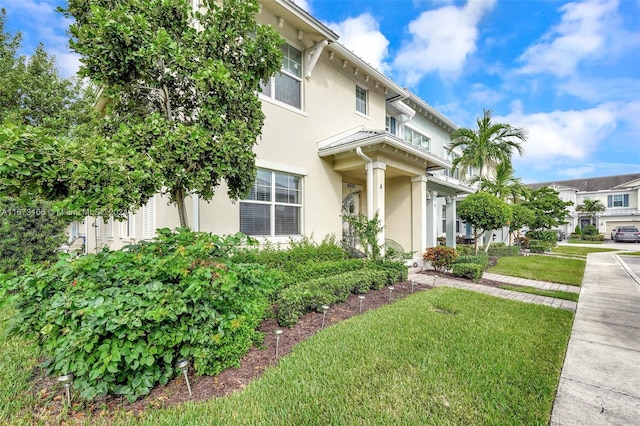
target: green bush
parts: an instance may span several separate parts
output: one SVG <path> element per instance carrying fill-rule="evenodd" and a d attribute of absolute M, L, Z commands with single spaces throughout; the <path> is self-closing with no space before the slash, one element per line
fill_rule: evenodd
<path fill-rule="evenodd" d="M 604 235 L 602 234 L 598 234 L 592 235 L 584 234 L 582 237 L 583 240 L 592 241 L 604 241 Z"/>
<path fill-rule="evenodd" d="M 387 261 L 383 262 L 379 261 L 372 261 L 367 263 L 367 266 L 369 269 L 385 271 L 387 275 L 387 280 L 386 284 L 393 284 L 397 282 L 406 281 L 408 278 L 408 269 L 403 262 L 393 261 Z M 370 287 L 374 289 L 378 289 L 384 287 L 384 285 L 377 287 Z"/>
<path fill-rule="evenodd" d="M 469 244 L 457 244 L 456 247 L 456 251 L 457 251 L 459 255 L 470 255 L 474 254 L 475 250 L 474 246 Z"/>
<path fill-rule="evenodd" d="M 493 257 L 497 257 L 520 256 L 520 246 L 514 245 L 510 246 L 506 246 L 490 247 L 488 253 L 489 256 Z"/>
<path fill-rule="evenodd" d="M 438 246 L 434 247 L 429 247 L 423 255 L 424 260 L 429 261 L 435 270 L 439 272 L 443 272 L 451 268 L 455 259 L 458 257 L 458 254 L 454 248 L 446 246 Z"/>
<path fill-rule="evenodd" d="M 291 327 L 295 325 L 300 317 L 306 313 L 315 310 L 319 310 L 322 305 L 329 305 L 346 300 L 350 293 L 363 293 L 372 288 L 381 288 L 388 282 L 389 276 L 386 270 L 363 269 L 329 277 L 321 278 L 293 285 L 281 291 L 277 304 L 277 321 L 282 326 Z"/>
<path fill-rule="evenodd" d="M 571 239 L 578 239 L 576 240 L 582 239 L 582 234 L 580 233 L 571 233 L 570 236 Z"/>
<path fill-rule="evenodd" d="M 578 225 L 576 225 L 574 231 L 575 235 L 576 234 L 582 235 L 582 228 Z"/>
<path fill-rule="evenodd" d="M 463 255 L 458 257 L 454 262 L 454 266 L 457 264 L 477 264 L 481 266 L 484 271 L 489 265 L 489 260 L 488 256 L 481 254 L 477 255 Z"/>
<path fill-rule="evenodd" d="M 65 255 L 52 266 L 32 270 L 12 283 L 13 298 L 18 312 L 11 327 L 13 332 L 37 339 L 47 357 L 44 365 L 49 375 L 74 374 L 74 387 L 82 398 L 90 399 L 108 394 L 124 395 L 130 401 L 148 393 L 157 383 L 166 384 L 176 373 L 174 366 L 179 358 L 191 359 L 197 374 L 215 374 L 229 367 L 238 365 L 240 359 L 260 336 L 256 329 L 269 310 L 268 297 L 279 287 L 272 273 L 254 265 L 225 263 L 239 244 L 247 244 L 246 238 L 240 234 L 225 238 L 202 233 L 193 233 L 183 229 L 175 233 L 160 229 L 157 240 L 132 246 L 120 251 L 105 251 L 71 260 Z"/>
<path fill-rule="evenodd" d="M 543 253 L 548 250 L 547 249 L 546 246 L 538 244 L 530 244 L 530 248 L 529 249 L 531 253 Z"/>
<path fill-rule="evenodd" d="M 469 279 L 472 279 L 473 281 L 477 281 L 481 278 L 483 273 L 483 269 L 482 265 L 475 263 L 454 263 L 452 270 L 452 275 Z"/>
<path fill-rule="evenodd" d="M 531 250 L 533 252 L 532 248 L 535 247 L 542 247 L 542 252 L 549 251 L 551 251 L 551 248 L 556 244 L 552 244 L 547 241 L 541 240 L 537 240 L 531 239 L 530 242 L 530 252 Z"/>
<path fill-rule="evenodd" d="M 593 236 L 598 234 L 598 230 L 596 226 L 592 225 L 586 225 L 582 231 L 583 238 L 585 236 Z"/>
<path fill-rule="evenodd" d="M 545 242 L 549 244 L 549 247 L 554 247 L 557 243 L 558 235 L 556 231 L 552 230 L 544 229 L 546 230 L 531 230 L 527 232 L 527 237 L 531 240 L 540 240 Z"/>
<path fill-rule="evenodd" d="M 295 283 L 306 281 L 313 279 L 336 275 L 356 270 L 361 269 L 365 266 L 365 262 L 361 259 L 344 259 L 346 260 L 334 261 L 326 261 L 322 262 L 312 261 L 308 261 L 304 263 L 292 266 L 287 265 L 286 268 L 290 269 L 288 281 L 288 285 Z"/>

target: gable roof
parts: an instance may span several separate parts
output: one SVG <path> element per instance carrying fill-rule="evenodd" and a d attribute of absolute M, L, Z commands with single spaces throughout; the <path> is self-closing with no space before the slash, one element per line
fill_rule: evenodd
<path fill-rule="evenodd" d="M 589 192 L 616 189 L 623 187 L 627 184 L 640 179 L 640 173 L 632 174 L 608 176 L 557 181 L 529 184 L 525 185 L 531 189 L 536 190 L 546 186 L 549 187 L 559 187 L 572 188 L 581 192 Z"/>

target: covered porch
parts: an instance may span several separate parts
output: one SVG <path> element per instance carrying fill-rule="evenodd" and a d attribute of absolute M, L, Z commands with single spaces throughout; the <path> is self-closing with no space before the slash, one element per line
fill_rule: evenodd
<path fill-rule="evenodd" d="M 384 131 L 356 129 L 318 144 L 319 156 L 329 162 L 334 170 L 342 176 L 343 198 L 351 203 L 354 213 L 362 212 L 370 219 L 378 213 L 383 230 L 378 236 L 378 243 L 382 245 L 390 242 L 397 243 L 406 252 L 413 252 L 416 259 L 421 258 L 425 248 L 437 245 L 437 239 L 445 230 L 447 245 L 456 246 L 456 197 L 460 194 L 473 193 L 472 188 L 459 184 L 456 180 L 433 172 L 450 168 L 451 164 L 446 160 L 431 153 L 425 149 L 411 144 Z"/>

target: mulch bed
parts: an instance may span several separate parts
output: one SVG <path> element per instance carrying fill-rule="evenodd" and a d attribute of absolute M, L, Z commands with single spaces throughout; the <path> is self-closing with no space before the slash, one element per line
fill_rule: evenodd
<path fill-rule="evenodd" d="M 184 376 L 180 376 L 166 385 L 157 387 L 148 395 L 131 404 L 122 397 L 109 396 L 90 403 L 72 401 L 72 406 L 68 413 L 67 420 L 85 420 L 88 414 L 103 418 L 109 418 L 115 410 L 122 410 L 134 413 L 138 413 L 147 408 L 156 408 L 173 406 L 189 401 L 204 401 L 212 398 L 224 396 L 244 388 L 252 381 L 261 376 L 265 369 L 276 364 L 274 331 L 280 328 L 283 332 L 279 340 L 279 356 L 286 356 L 295 345 L 322 329 L 323 313 L 311 312 L 302 317 L 293 328 L 281 328 L 274 319 L 265 320 L 258 329 L 265 334 L 264 342 L 260 348 L 253 347 L 241 360 L 239 368 L 230 368 L 215 376 L 194 376 L 192 369 L 188 377 L 193 395 L 189 395 Z M 60 414 L 64 393 L 62 388 L 55 378 L 43 377 L 41 371 L 34 381 L 33 394 L 42 402 L 40 413 L 36 413 L 37 417 L 51 418 Z M 357 295 L 350 295 L 345 302 L 331 306 L 325 317 L 325 327 L 360 313 L 360 300 Z M 362 304 L 362 313 L 390 303 L 390 296 L 389 286 L 379 290 L 372 290 L 365 294 L 365 298 Z M 405 297 L 412 292 L 410 281 L 394 284 L 394 289 L 391 293 L 391 302 Z M 497 287 L 503 283 L 482 279 L 477 284 Z M 430 290 L 432 286 L 415 284 L 414 291 Z M 439 271 L 438 275 L 457 280 L 468 281 Z M 434 275 L 434 270 L 423 270 L 421 274 Z"/>

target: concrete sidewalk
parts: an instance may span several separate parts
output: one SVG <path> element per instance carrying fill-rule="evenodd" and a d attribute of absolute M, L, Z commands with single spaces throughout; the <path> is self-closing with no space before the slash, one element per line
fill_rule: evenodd
<path fill-rule="evenodd" d="M 551 425 L 640 425 L 640 286 L 628 272 L 619 257 L 612 253 L 591 253 L 588 257 L 579 301 L 551 419 Z"/>

